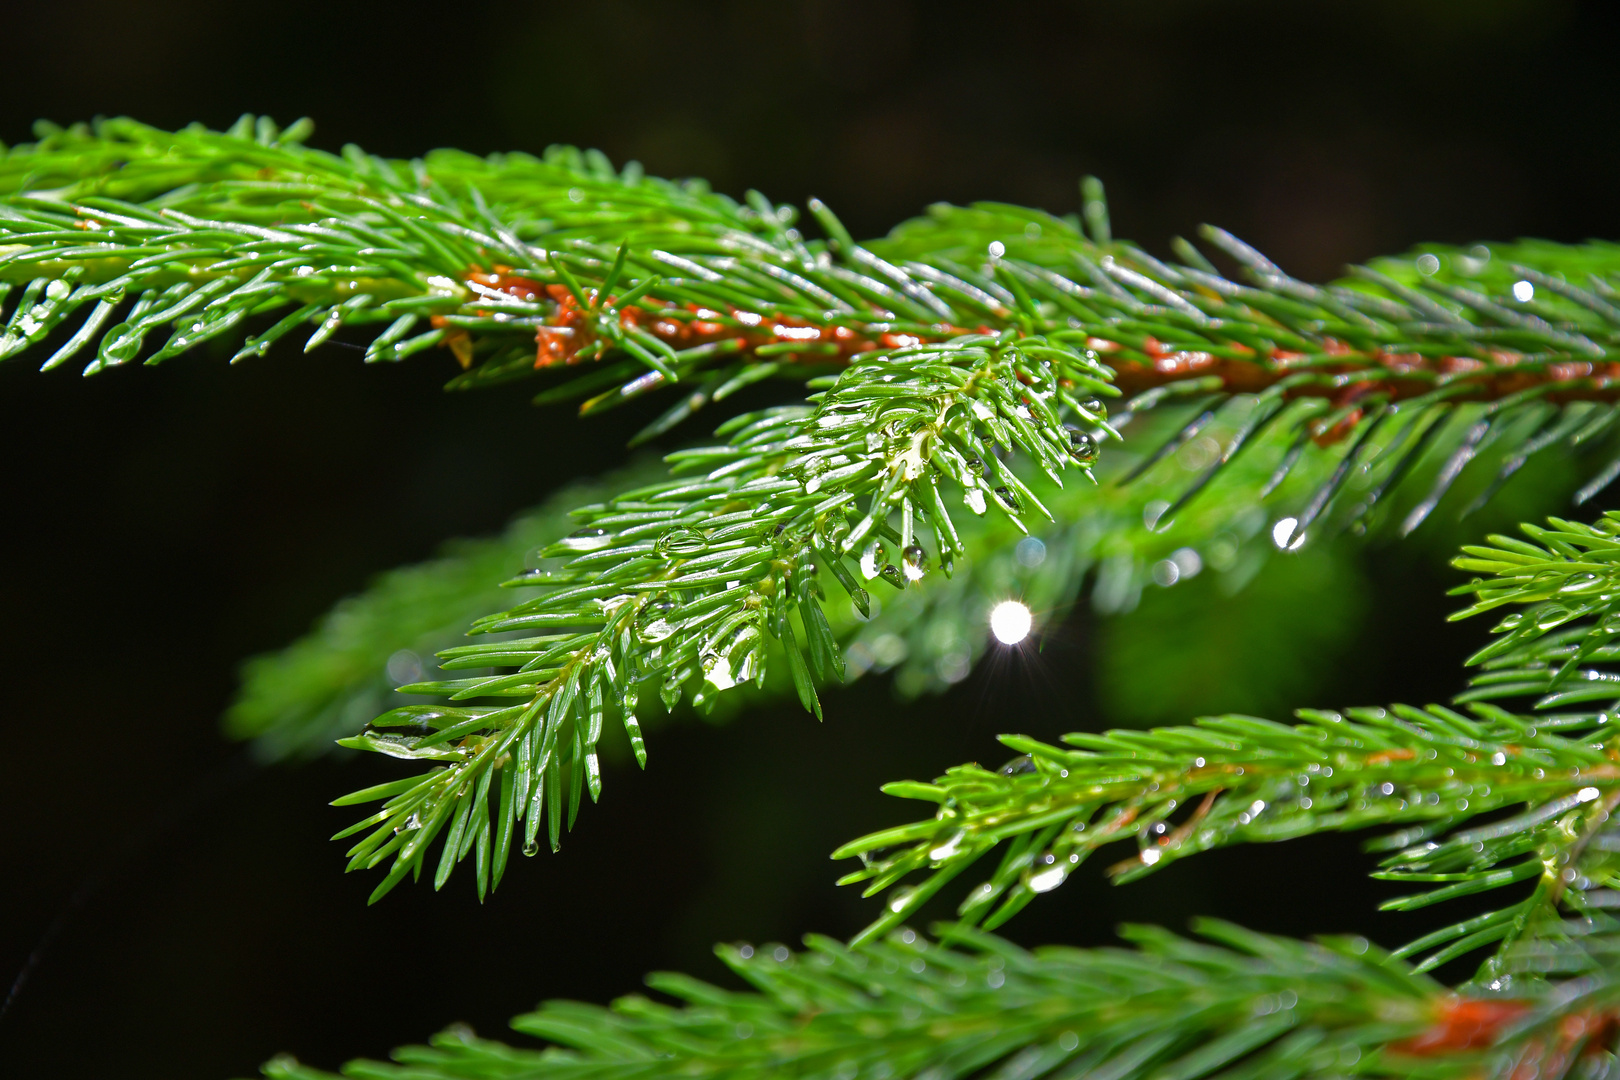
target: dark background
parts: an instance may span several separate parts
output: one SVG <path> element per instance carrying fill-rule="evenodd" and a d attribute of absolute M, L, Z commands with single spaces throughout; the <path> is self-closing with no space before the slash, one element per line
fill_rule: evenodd
<path fill-rule="evenodd" d="M 447 536 L 490 531 L 569 477 L 614 466 L 643 415 L 580 423 L 531 409 L 521 389 L 443 396 L 444 356 L 370 370 L 337 345 L 306 357 L 292 347 L 232 370 L 204 357 L 84 380 L 14 360 L 0 375 L 0 980 L 8 980 L 57 918 L 61 930 L 0 1027 L 4 1076 L 214 1078 L 244 1074 L 282 1048 L 328 1068 L 465 1019 L 487 1035 L 546 995 L 606 1001 L 658 966 L 720 977 L 709 943 L 852 933 L 875 914 L 874 902 L 832 887 L 835 844 L 910 813 L 875 787 L 966 759 L 1000 760 L 993 734 L 1098 727 L 1090 669 L 1098 623 L 1076 614 L 1036 660 L 980 671 L 944 699 L 898 709 L 881 678 L 829 696 L 825 725 L 780 706 L 719 726 L 690 722 L 658 732 L 646 774 L 618 768 L 559 856 L 515 861 L 500 892 L 480 909 L 464 871 L 440 894 L 408 885 L 368 910 L 372 879 L 345 875 L 328 835 L 351 818 L 324 801 L 395 771 L 370 759 L 255 772 L 215 732 L 242 658 L 284 643 L 378 570 L 427 555 Z M 574 140 L 666 175 L 701 174 L 734 195 L 753 185 L 782 201 L 821 195 L 859 235 L 877 233 L 935 200 L 993 198 L 1073 211 L 1079 174 L 1095 171 L 1110 187 L 1116 231 L 1155 249 L 1207 219 L 1233 229 L 1306 278 L 1423 240 L 1619 237 L 1616 5 L 1501 0 L 1226 3 L 636 2 L 514 5 L 122 3 L 80 1 L 8 12 L 0 77 L 0 141 L 26 141 L 31 121 L 126 113 L 158 125 L 228 125 L 242 110 L 318 120 L 314 144 L 407 156 L 441 144 L 482 152 Z M 1330 838 L 1197 859 L 1125 890 L 1108 889 L 1093 868 L 1009 927 L 1018 941 L 1103 942 L 1122 917 L 1172 923 L 1203 911 L 1284 932 L 1361 929 L 1394 943 L 1417 924 L 1368 914 L 1375 896 L 1353 840 Z M 1375 625 L 1349 658 L 1323 660 L 1319 690 L 1353 700 L 1437 700 L 1458 688 L 1458 661 L 1485 628 L 1443 626 L 1448 570 L 1398 549 L 1370 560 Z"/>

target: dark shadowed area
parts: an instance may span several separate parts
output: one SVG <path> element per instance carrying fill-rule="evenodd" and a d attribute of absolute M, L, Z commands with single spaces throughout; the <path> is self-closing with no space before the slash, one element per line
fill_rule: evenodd
<path fill-rule="evenodd" d="M 277 1050 L 329 1068 L 465 1020 L 487 1036 L 545 996 L 607 1001 L 659 967 L 723 978 L 710 943 L 852 934 L 875 914 L 825 857 L 842 840 L 913 815 L 877 785 L 1010 755 L 992 741 L 1005 730 L 1045 737 L 1111 723 L 1097 689 L 1099 656 L 1152 665 L 1152 651 L 1100 647 L 1109 627 L 1081 609 L 1032 658 L 986 666 L 942 698 L 899 707 L 882 678 L 826 695 L 825 724 L 781 703 L 718 725 L 691 718 L 655 731 L 645 774 L 619 765 L 559 855 L 516 860 L 498 894 L 480 907 L 464 873 L 437 895 L 424 883 L 364 906 L 374 878 L 344 874 L 332 833 L 352 819 L 327 799 L 397 775 L 390 761 L 334 757 L 309 766 L 254 769 L 217 731 L 242 659 L 286 643 L 378 571 L 429 555 L 448 537 L 489 532 L 569 479 L 626 462 L 625 439 L 664 406 L 656 401 L 588 422 L 530 407 L 525 386 L 446 396 L 447 352 L 368 369 L 355 349 L 332 343 L 306 356 L 294 345 L 232 368 L 210 354 L 84 379 L 24 355 L 0 375 L 0 982 L 8 983 L 54 924 L 56 932 L 0 1026 L 0 1075 L 195 1080 L 249 1075 Z M 316 118 L 314 145 L 406 156 L 445 144 L 480 153 L 576 141 L 663 175 L 706 175 L 720 191 L 828 201 L 857 235 L 879 233 L 935 201 L 1006 200 L 1064 213 L 1078 209 L 1078 176 L 1095 172 L 1109 185 L 1115 231 L 1157 252 L 1205 220 L 1228 227 L 1307 280 L 1423 240 L 1620 237 L 1619 7 L 1524 0 L 1060 3 L 630 2 L 463 7 L 401 3 L 82 2 L 10 12 L 0 73 L 0 142 L 27 142 L 31 122 L 127 114 L 157 125 L 229 125 L 241 111 Z M 1418 932 L 1416 917 L 1371 914 L 1380 893 L 1354 838 L 1329 838 L 1200 857 L 1124 890 L 1104 885 L 1100 863 L 1007 928 L 1019 942 L 1104 942 L 1123 918 L 1180 925 L 1199 912 L 1285 933 L 1362 930 L 1390 943 Z M 1444 624 L 1454 575 L 1430 548 L 1372 550 L 1352 580 L 1366 627 L 1351 647 L 1300 659 L 1300 705 L 1446 698 L 1460 686 L 1459 664 L 1487 627 Z M 1197 709 L 1224 707 L 1221 672 L 1190 665 Z M 1240 671 L 1265 664 L 1266 640 L 1223 642 Z"/>

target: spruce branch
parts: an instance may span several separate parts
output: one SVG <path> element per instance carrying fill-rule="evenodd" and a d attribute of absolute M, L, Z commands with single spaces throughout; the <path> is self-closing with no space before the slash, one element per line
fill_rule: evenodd
<path fill-rule="evenodd" d="M 1481 701 L 1537 695 L 1537 710 L 1603 702 L 1604 715 L 1613 716 L 1620 707 L 1620 675 L 1598 665 L 1620 658 L 1614 639 L 1620 628 L 1614 615 L 1620 566 L 1620 514 L 1611 511 L 1591 525 L 1552 517 L 1545 527 L 1527 523 L 1520 526 L 1529 541 L 1493 534 L 1484 545 L 1467 545 L 1453 565 L 1488 577 L 1477 577 L 1452 592 L 1475 597 L 1475 603 L 1452 618 L 1465 618 L 1510 605 L 1524 608 L 1505 615 L 1492 630 L 1499 637 L 1468 660 L 1483 669 L 1460 699 Z"/>
<path fill-rule="evenodd" d="M 1328 406 L 1301 426 L 1312 438 L 1335 442 L 1390 408 L 1474 399 L 1503 403 L 1608 398 L 1620 309 L 1611 299 L 1620 250 L 1608 244 L 1430 248 L 1353 270 L 1350 280 L 1323 288 L 1299 282 L 1224 230 L 1205 228 L 1203 238 L 1243 269 L 1247 285 L 1222 277 L 1191 244 L 1175 245 L 1185 265 L 1172 266 L 1111 235 L 1099 184 L 1088 188 L 1089 239 L 1077 220 L 993 204 L 936 208 L 882 240 L 859 245 L 821 202 L 809 207 L 829 239 L 807 242 L 795 227 L 797 212 L 751 192 L 744 206 L 694 183 L 649 180 L 633 165 L 616 173 L 601 155 L 554 147 L 543 159 L 438 152 L 416 162 L 387 161 L 348 147 L 340 157 L 303 148 L 307 121 L 281 132 L 268 119 L 245 117 L 230 132 L 164 132 L 123 119 L 43 132 L 40 143 L 11 149 L 0 161 L 0 289 L 22 285 L 0 356 L 38 343 L 77 312 L 88 313 L 47 367 L 97 344 L 91 371 L 135 359 L 147 334 L 167 324 L 172 335 L 147 362 L 158 362 L 266 312 L 294 309 L 236 353 L 251 356 L 304 324 L 312 348 L 344 326 L 377 325 L 367 358 L 390 361 L 443 344 L 469 369 L 451 385 L 481 385 L 592 360 L 604 362 L 541 395 L 547 401 L 583 398 L 587 414 L 678 381 L 694 385 L 646 434 L 657 434 L 751 380 L 847 363 L 856 355 L 978 331 L 1082 329 L 1129 395 L 1185 387 L 1230 394 L 1272 391 L 1273 404 L 1309 397 Z"/>
<path fill-rule="evenodd" d="M 1361 938 L 1335 937 L 1307 943 L 1255 933 L 1216 920 L 1199 920 L 1190 939 L 1145 926 L 1122 928 L 1133 948 L 1077 949 L 1049 947 L 1028 951 L 989 934 L 945 923 L 934 942 L 907 929 L 855 947 L 812 936 L 801 953 L 779 946 L 724 946 L 716 952 L 754 990 L 739 994 L 670 972 L 650 975 L 648 985 L 677 1006 L 633 994 L 604 1007 L 554 1001 L 513 1020 L 514 1030 L 552 1044 L 541 1051 L 480 1038 L 464 1026 L 451 1027 L 426 1045 L 398 1048 L 393 1063 L 353 1060 L 340 1071 L 349 1080 L 541 1080 L 587 1077 L 609 1080 L 674 1075 L 717 1078 L 822 1077 L 1173 1078 L 1343 1077 L 1429 1078 L 1602 1076 L 1614 1067 L 1611 1038 L 1620 1009 L 1613 921 L 1583 920 L 1555 947 L 1517 950 L 1514 963 L 1525 979 L 1511 992 L 1453 993 Z M 270 1080 L 334 1080 L 334 1075 L 282 1055 L 263 1067 Z"/>
<path fill-rule="evenodd" d="M 1191 726 L 1064 736 L 1072 750 L 1013 735 L 1000 740 L 1021 755 L 996 771 L 973 764 L 954 767 L 932 784 L 905 782 L 886 785 L 886 793 L 938 804 L 933 817 L 870 834 L 841 847 L 834 858 L 860 857 L 865 865 L 841 882 L 868 882 L 867 895 L 890 889 L 883 914 L 857 940 L 884 934 L 989 852 L 1004 846 L 1003 857 L 989 878 L 968 893 L 958 912 L 969 922 L 998 927 L 1039 894 L 1055 889 L 1094 851 L 1120 841 L 1135 841 L 1136 854 L 1110 867 L 1115 880 L 1130 881 L 1190 855 L 1234 843 L 1284 840 L 1321 831 L 1403 826 L 1377 846 L 1397 850 L 1384 863 L 1390 874 L 1459 874 L 1446 890 L 1400 902 L 1410 908 L 1546 875 L 1567 843 L 1568 819 L 1605 811 L 1620 779 L 1606 718 L 1585 715 L 1521 718 L 1489 705 L 1475 705 L 1472 718 L 1442 707 L 1303 711 L 1294 726 L 1242 716 L 1206 718 Z M 1453 832 L 1474 817 L 1524 803 L 1529 809 L 1511 821 Z M 1419 948 L 1448 944 L 1459 934 L 1427 940 Z M 1532 852 L 1541 853 L 1500 872 L 1496 867 Z M 1509 929 L 1495 923 L 1468 932 Z M 1451 958 L 1434 953 L 1426 967 Z M 1471 948 L 1497 939 L 1475 937 Z M 1431 837 L 1449 836 L 1437 849 Z"/>
<path fill-rule="evenodd" d="M 1285 839 L 1319 830 L 1406 826 L 1373 846 L 1394 851 L 1377 876 L 1442 885 L 1385 906 L 1406 910 L 1534 879 L 1530 896 L 1417 939 L 1395 955 L 1423 954 L 1422 971 L 1495 943 L 1479 977 L 1498 978 L 1518 942 L 1561 936 L 1559 908 L 1580 913 L 1605 908 L 1620 870 L 1609 849 L 1620 847 L 1606 823 L 1619 802 L 1613 675 L 1581 664 L 1615 658 L 1607 629 L 1620 531 L 1620 514 L 1610 514 L 1593 526 L 1553 518 L 1547 527 L 1523 526 L 1535 544 L 1502 536 L 1465 548 L 1458 567 L 1493 574 L 1453 590 L 1477 598 L 1457 619 L 1511 604 L 1529 607 L 1500 621 L 1500 639 L 1470 659 L 1488 670 L 1462 696 L 1473 716 L 1442 707 L 1345 710 L 1342 714 L 1301 709 L 1296 726 L 1237 716 L 1204 719 L 1191 727 L 1067 735 L 1069 750 L 1010 735 L 1001 741 L 1024 754 L 994 773 L 975 764 L 954 768 L 933 784 L 899 783 L 885 791 L 940 804 L 934 818 L 872 834 L 843 846 L 834 857 L 860 856 L 865 866 L 842 881 L 867 883 L 870 896 L 921 872 L 922 881 L 892 889 L 884 913 L 862 937 L 885 933 L 989 851 L 1007 844 L 1001 864 L 960 905 L 962 917 L 994 928 L 1042 892 L 1056 888 L 1094 849 L 1134 837 L 1139 854 L 1110 868 L 1119 880 L 1129 880 L 1187 855 L 1233 842 Z M 1509 714 L 1490 699 L 1541 694 L 1533 715 Z M 1471 818 L 1517 806 L 1525 809 L 1511 818 L 1469 828 Z M 1562 711 L 1597 700 L 1610 703 L 1604 712 Z"/>
<path fill-rule="evenodd" d="M 673 1075 L 735 1078 L 777 1076 L 880 1077 L 1076 1077 L 1335 1076 L 1467 1075 L 1504 1026 L 1496 1022 L 1460 1045 L 1418 1043 L 1426 1033 L 1448 1035 L 1467 1008 L 1430 980 L 1383 956 L 1363 939 L 1328 939 L 1313 945 L 1258 934 L 1206 920 L 1197 926 L 1202 942 L 1143 927 L 1126 928 L 1135 949 L 1023 949 L 988 934 L 953 926 L 938 927 L 939 942 L 907 930 L 855 947 L 812 936 L 800 954 L 781 946 L 719 948 L 718 955 L 755 990 L 744 993 L 723 990 L 679 974 L 652 975 L 648 985 L 680 1002 L 675 1008 L 640 996 L 621 998 L 610 1009 L 558 1001 L 513 1021 L 514 1029 L 555 1044 L 542 1051 L 518 1049 L 453 1028 L 427 1046 L 397 1050 L 395 1065 L 359 1060 L 344 1067 L 342 1075 L 359 1080 L 493 1080 L 564 1077 L 624 1078 Z M 272 1080 L 329 1080 L 331 1075 L 282 1057 L 265 1066 Z M 1497 1013 L 1488 1001 L 1475 1012 Z"/>
<path fill-rule="evenodd" d="M 994 508 L 1016 523 L 1046 508 L 996 453 L 1017 449 L 1056 482 L 1071 464 L 1085 470 L 1095 457 L 1095 440 L 1062 419 L 1094 416 L 1087 393 L 1105 390 L 1104 374 L 1064 335 L 1021 338 L 1010 332 L 909 348 L 853 365 L 835 379 L 813 409 L 779 409 L 737 418 L 720 431 L 730 443 L 670 454 L 679 471 L 697 475 L 654 484 L 575 511 L 582 527 L 539 553 L 559 564 L 525 573 L 508 584 L 544 589 L 540 595 L 475 624 L 475 632 L 539 634 L 447 650 L 443 668 L 511 668 L 507 673 L 408 685 L 402 691 L 444 696 L 447 705 L 396 708 L 342 744 L 436 764 L 428 773 L 348 796 L 340 804 L 385 799 L 383 809 L 338 836 L 366 833 L 350 851 L 352 869 L 394 861 L 373 899 L 422 866 L 430 841 L 446 832 L 435 883 L 442 886 L 457 861 L 474 851 L 479 894 L 501 877 L 517 820 L 525 822 L 523 850 L 533 854 L 543 818 L 554 849 L 559 842 L 564 794 L 571 827 L 584 789 L 597 798 L 601 780 L 596 748 L 609 710 L 616 711 L 642 764 L 645 752 L 635 714 L 640 684 L 653 680 L 670 705 L 690 682 L 702 680 L 695 704 L 747 680 L 764 680 L 767 642 L 780 644 L 791 681 L 806 709 L 820 714 L 813 678 L 840 679 L 841 655 L 821 605 L 823 571 L 843 586 L 856 608 L 868 603 L 852 565 L 901 589 L 923 578 L 935 562 L 946 575 L 963 549 L 941 487 L 948 484 L 976 515 Z M 897 549 L 901 564 L 877 564 L 888 541 Z M 458 704 L 492 698 L 519 698 L 517 705 Z M 791 617 L 797 615 L 809 655 L 806 661 Z"/>

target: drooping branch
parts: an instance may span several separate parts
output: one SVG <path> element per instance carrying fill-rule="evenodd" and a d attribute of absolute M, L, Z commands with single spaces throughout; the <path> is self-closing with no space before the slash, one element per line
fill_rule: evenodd
<path fill-rule="evenodd" d="M 394 861 L 375 897 L 421 866 L 429 843 L 443 830 L 446 837 L 435 882 L 442 884 L 457 861 L 474 851 L 479 892 L 500 879 L 517 820 L 525 820 L 524 850 L 533 853 L 543 817 L 557 846 L 565 794 L 571 826 L 583 791 L 600 792 L 597 746 L 609 711 L 617 712 L 639 760 L 646 758 L 635 714 L 639 687 L 650 681 L 669 705 L 699 681 L 698 703 L 741 683 L 764 679 L 768 642 L 777 642 L 803 705 L 820 715 L 812 678 L 841 679 L 843 658 L 821 605 L 825 578 L 840 583 L 857 609 L 868 605 L 853 569 L 902 589 L 966 555 L 945 500 L 952 488 L 975 515 L 993 508 L 1016 523 L 1047 511 L 995 452 L 1016 449 L 1038 462 L 1052 481 L 1073 464 L 1085 470 L 1096 457 L 1096 440 L 1069 420 L 1100 421 L 1087 394 L 1107 391 L 1104 375 L 1062 336 L 1020 338 L 1009 332 L 908 349 L 846 369 L 811 409 L 780 409 L 737 419 L 721 431 L 729 444 L 671 454 L 679 472 L 694 474 L 633 490 L 574 512 L 582 528 L 540 552 L 543 566 L 508 583 L 544 589 L 539 596 L 476 623 L 474 632 L 539 635 L 448 650 L 444 668 L 512 668 L 498 674 L 409 685 L 403 691 L 445 696 L 445 706 L 405 706 L 384 715 L 345 745 L 438 764 L 432 771 L 339 801 L 386 800 L 382 810 L 340 835 L 367 832 L 350 852 L 352 868 Z M 512 697 L 518 704 L 459 704 Z"/>

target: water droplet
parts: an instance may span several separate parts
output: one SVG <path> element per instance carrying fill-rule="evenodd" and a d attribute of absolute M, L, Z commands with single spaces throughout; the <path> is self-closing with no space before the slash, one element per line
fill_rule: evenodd
<path fill-rule="evenodd" d="M 655 543 L 655 553 L 667 558 L 692 555 L 703 550 L 707 545 L 707 541 L 703 534 L 691 528 L 678 527 L 662 533 Z"/>
<path fill-rule="evenodd" d="M 984 514 L 987 506 L 983 489 L 976 486 L 966 487 L 964 494 L 964 502 L 975 514 L 980 515 Z"/>
<path fill-rule="evenodd" d="M 1038 772 L 1034 759 L 1029 755 L 1021 755 L 1006 762 L 998 771 L 1001 776 L 1014 776 Z"/>
<path fill-rule="evenodd" d="M 966 458 L 965 463 L 970 473 L 981 476 L 984 475 L 984 466 L 982 460 L 977 456 L 970 456 Z"/>
<path fill-rule="evenodd" d="M 1536 614 L 1535 621 L 1538 628 L 1545 630 L 1560 625 L 1571 617 L 1571 612 L 1561 605 L 1551 604 L 1540 609 Z"/>
<path fill-rule="evenodd" d="M 889 583 L 897 588 L 905 588 L 906 582 L 900 571 L 891 563 L 886 563 L 879 572 L 879 576 Z"/>
<path fill-rule="evenodd" d="M 1069 873 L 1069 864 L 1065 861 L 1055 863 L 1049 867 L 1032 874 L 1027 877 L 1025 882 L 1028 888 L 1037 893 L 1043 893 L 1053 890 L 1063 883 Z"/>
<path fill-rule="evenodd" d="M 1502 619 L 1499 625 L 1500 629 L 1505 630 L 1510 630 L 1515 629 L 1524 623 L 1524 617 L 1523 613 L 1512 613 Z"/>
<path fill-rule="evenodd" d="M 675 625 L 667 619 L 657 618 L 638 626 L 638 636 L 644 643 L 655 644 L 666 640 L 674 634 L 676 629 Z"/>
<path fill-rule="evenodd" d="M 1021 513 L 1021 507 L 1016 497 L 1010 489 L 1004 486 L 995 488 L 994 494 L 1003 507 L 1011 513 Z"/>
<path fill-rule="evenodd" d="M 926 572 L 926 556 L 923 548 L 915 543 L 903 548 L 902 557 L 903 574 L 907 581 L 914 582 L 922 579 Z"/>
<path fill-rule="evenodd" d="M 857 588 L 851 593 L 851 601 L 864 618 L 871 618 L 870 601 L 870 596 L 865 589 Z"/>
<path fill-rule="evenodd" d="M 636 628 L 637 635 L 644 643 L 653 644 L 666 640 L 675 633 L 676 627 L 666 616 L 678 605 L 666 594 L 660 594 L 645 604 L 637 617 Z"/>
<path fill-rule="evenodd" d="M 1585 572 L 1571 576 L 1568 582 L 1559 589 L 1559 593 L 1575 593 L 1596 591 L 1596 587 L 1602 586 L 1604 580 L 1598 573 Z"/>
<path fill-rule="evenodd" d="M 966 830 L 958 829 L 944 842 L 930 850 L 929 858 L 934 861 L 940 861 L 950 858 L 958 853 L 962 842 L 966 837 Z"/>
<path fill-rule="evenodd" d="M 860 569 L 863 576 L 868 580 L 876 578 L 880 572 L 880 566 L 887 557 L 887 552 L 881 541 L 874 539 L 867 546 L 863 552 L 860 561 Z"/>
<path fill-rule="evenodd" d="M 422 824 L 419 813 L 413 812 L 407 819 L 404 824 L 405 830 L 419 830 L 422 826 Z"/>
<path fill-rule="evenodd" d="M 682 682 L 676 675 L 670 675 L 662 684 L 660 690 L 660 698 L 667 710 L 672 710 L 680 703 Z"/>
<path fill-rule="evenodd" d="M 916 888 L 903 888 L 895 891 L 888 900 L 887 905 L 890 911 L 897 914 L 904 911 L 916 893 Z"/>
<path fill-rule="evenodd" d="M 736 670 L 734 677 L 736 683 L 745 683 L 752 680 L 763 678 L 765 667 L 765 659 L 763 650 L 755 649 L 748 653 Z"/>
<path fill-rule="evenodd" d="M 1091 397 L 1082 400 L 1077 403 L 1080 409 L 1090 417 L 1100 420 L 1107 416 L 1107 408 L 1103 401 L 1095 397 Z"/>
<path fill-rule="evenodd" d="M 1089 434 L 1072 425 L 1066 425 L 1070 440 L 1071 454 L 1076 460 L 1083 464 L 1089 464 L 1095 461 L 1100 453 L 1095 439 Z"/>
<path fill-rule="evenodd" d="M 613 540 L 608 529 L 597 527 L 585 527 L 575 531 L 561 541 L 561 546 L 574 551 L 591 551 L 608 545 Z"/>
<path fill-rule="evenodd" d="M 527 840 L 522 847 L 522 854 L 528 857 L 532 857 L 537 854 L 539 847 L 538 843 L 533 840 Z"/>
<path fill-rule="evenodd" d="M 734 674 L 729 658 L 722 656 L 715 652 L 708 652 L 700 659 L 705 675 L 705 682 L 719 691 L 724 691 L 734 686 L 738 680 Z"/>

